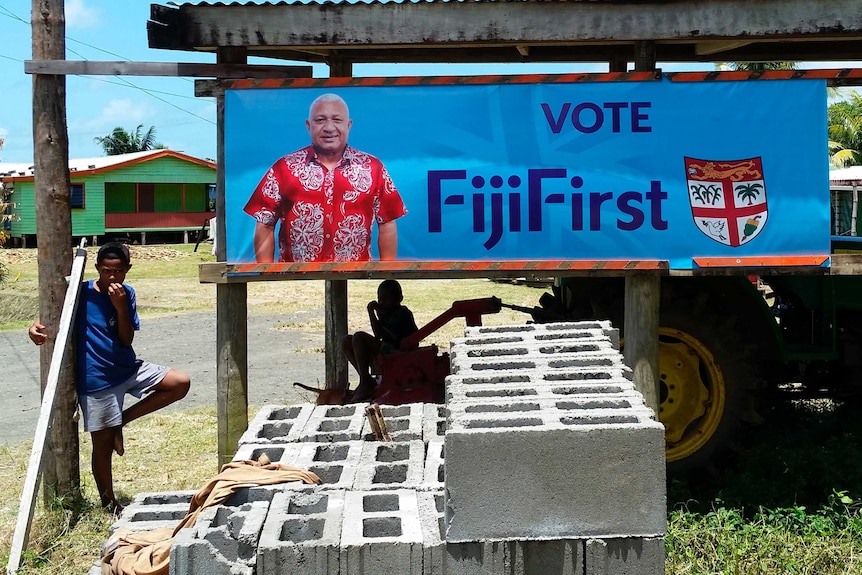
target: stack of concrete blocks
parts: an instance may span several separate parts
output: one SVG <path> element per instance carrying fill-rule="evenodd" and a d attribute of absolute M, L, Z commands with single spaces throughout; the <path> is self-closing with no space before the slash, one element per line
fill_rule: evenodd
<path fill-rule="evenodd" d="M 452 342 L 451 358 L 452 374 L 447 380 L 448 417 L 445 438 L 445 493 L 443 514 L 447 544 L 490 545 L 494 542 L 503 547 L 502 557 L 519 572 L 609 574 L 660 574 L 664 572 L 664 535 L 666 528 L 664 430 L 631 382 L 631 370 L 622 362 L 617 331 L 606 322 L 581 322 L 499 327 L 468 327 L 466 337 Z"/>
<path fill-rule="evenodd" d="M 257 460 L 264 454 L 273 462 L 311 470 L 323 480 L 317 487 L 296 483 L 256 487 L 240 491 L 223 504 L 204 511 L 195 526 L 179 531 L 172 547 L 170 573 L 221 575 L 560 575 L 663 574 L 665 513 L 663 431 L 632 386 L 630 370 L 622 364 L 616 332 L 607 324 L 592 322 L 467 329 L 466 337 L 453 341 L 451 349 L 452 374 L 447 380 L 447 404 L 380 406 L 393 442 L 375 442 L 362 404 L 342 406 L 264 406 L 250 423 L 233 460 Z M 173 526 L 185 515 L 192 492 L 139 495 L 115 525 L 135 529 Z"/>

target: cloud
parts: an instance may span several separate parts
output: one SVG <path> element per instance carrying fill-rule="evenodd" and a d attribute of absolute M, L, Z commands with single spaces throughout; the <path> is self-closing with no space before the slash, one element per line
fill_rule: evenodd
<path fill-rule="evenodd" d="M 95 28 L 101 26 L 101 14 L 99 10 L 85 5 L 84 0 L 66 0 L 65 5 L 65 14 L 66 24 L 68 28 Z"/>
<path fill-rule="evenodd" d="M 127 98 L 110 100 L 101 113 L 100 119 L 108 123 L 115 122 L 120 122 L 124 124 L 131 123 L 139 124 L 145 119 L 152 116 L 154 112 L 151 106 L 147 104 Z"/>
<path fill-rule="evenodd" d="M 70 137 L 72 132 L 79 134 L 93 133 L 100 134 L 107 134 L 116 127 L 121 127 L 128 131 L 133 131 L 140 124 L 144 124 L 144 129 L 147 129 L 156 115 L 156 111 L 147 103 L 127 98 L 111 99 L 95 116 L 82 121 L 69 121 Z M 80 118 L 80 114 L 75 115 Z"/>

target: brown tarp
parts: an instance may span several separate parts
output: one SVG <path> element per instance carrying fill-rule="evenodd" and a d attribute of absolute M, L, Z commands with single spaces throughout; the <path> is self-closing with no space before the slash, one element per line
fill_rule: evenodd
<path fill-rule="evenodd" d="M 301 481 L 308 484 L 317 484 L 321 482 L 317 475 L 304 469 L 270 463 L 264 455 L 261 461 L 236 461 L 225 464 L 217 475 L 210 479 L 206 485 L 192 497 L 188 513 L 175 528 L 165 528 L 142 532 L 136 532 L 123 528 L 114 533 L 104 546 L 105 551 L 102 560 L 102 573 L 120 575 L 167 575 L 169 571 L 170 550 L 173 538 L 182 528 L 192 527 L 203 509 L 222 503 L 240 489 L 256 486 Z"/>

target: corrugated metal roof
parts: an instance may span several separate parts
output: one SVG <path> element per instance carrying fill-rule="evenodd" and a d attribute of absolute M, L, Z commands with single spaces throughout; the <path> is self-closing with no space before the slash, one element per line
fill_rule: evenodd
<path fill-rule="evenodd" d="M 862 181 L 862 166 L 851 166 L 851 167 L 840 169 L 830 171 L 829 176 L 830 182 L 836 183 L 839 182 L 847 182 L 851 184 L 854 182 L 858 183 L 858 182 Z"/>
<path fill-rule="evenodd" d="M 32 175 L 32 170 L 33 166 L 32 163 L 20 163 L 0 162 L 0 178 L 7 176 L 17 176 Z"/>
<path fill-rule="evenodd" d="M 167 2 L 168 5 L 180 7 L 193 6 L 276 6 L 295 5 L 352 4 L 420 4 L 443 3 L 461 4 L 474 3 L 502 3 L 525 2 L 540 3 L 544 2 L 609 3 L 620 2 L 621 0 L 282 0 L 277 2 L 257 2 L 253 1 L 241 2 L 186 2 L 182 3 L 172 2 Z M 629 3 L 630 0 L 622 0 Z"/>
<path fill-rule="evenodd" d="M 147 151 L 89 158 L 69 159 L 69 167 L 70 173 L 100 171 L 121 165 L 138 163 L 152 156 L 169 156 L 197 163 L 209 165 L 215 169 L 215 164 L 211 160 L 198 158 L 168 149 L 156 149 Z M 12 178 L 29 178 L 34 176 L 33 164 L 19 163 L 0 164 L 0 177 L 6 176 Z"/>

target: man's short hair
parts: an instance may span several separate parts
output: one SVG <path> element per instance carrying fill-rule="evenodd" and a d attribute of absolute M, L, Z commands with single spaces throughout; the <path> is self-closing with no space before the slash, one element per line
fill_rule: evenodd
<path fill-rule="evenodd" d="M 119 260 L 126 266 L 128 266 L 130 262 L 130 253 L 128 248 L 125 244 L 118 242 L 108 242 L 101 247 L 97 254 L 96 264 L 101 264 L 105 259 Z"/>
<path fill-rule="evenodd" d="M 402 289 L 400 284 L 397 280 L 391 279 L 383 280 L 379 286 L 378 285 L 378 290 L 386 291 L 390 293 L 399 301 L 403 300 L 403 296 Z"/>
<path fill-rule="evenodd" d="M 326 93 L 319 96 L 313 100 L 309 107 L 309 118 L 311 118 L 312 111 L 315 105 L 322 102 L 338 102 L 342 104 L 346 111 L 348 119 L 349 117 L 349 108 L 346 102 L 342 97 L 337 94 L 333 93 Z"/>

